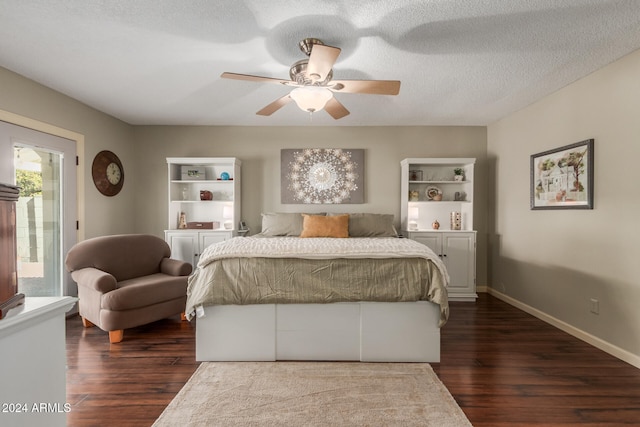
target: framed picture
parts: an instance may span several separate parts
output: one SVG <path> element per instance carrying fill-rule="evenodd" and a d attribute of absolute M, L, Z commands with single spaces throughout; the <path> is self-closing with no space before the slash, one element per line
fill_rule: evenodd
<path fill-rule="evenodd" d="M 205 180 L 205 168 L 201 166 L 193 166 L 181 166 L 181 180 L 185 180 L 189 181 L 194 180 Z"/>
<path fill-rule="evenodd" d="M 302 149 L 281 149 L 281 204 L 357 204 L 364 203 L 364 149 L 320 148 L 306 148 Z"/>
<path fill-rule="evenodd" d="M 423 179 L 423 171 L 421 170 L 410 170 L 409 173 L 409 181 L 422 181 Z"/>
<path fill-rule="evenodd" d="M 593 191 L 594 139 L 590 139 L 536 154 L 531 155 L 530 164 L 531 181 L 530 196 L 531 209 L 593 209 Z"/>

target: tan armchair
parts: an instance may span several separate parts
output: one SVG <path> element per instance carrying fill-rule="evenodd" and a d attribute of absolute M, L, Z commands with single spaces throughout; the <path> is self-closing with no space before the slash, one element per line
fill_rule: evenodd
<path fill-rule="evenodd" d="M 78 284 L 79 312 L 85 327 L 96 325 L 109 333 L 110 343 L 122 342 L 124 330 L 166 318 L 178 314 L 185 314 L 187 279 L 192 270 L 191 264 L 170 258 L 170 248 L 164 240 L 152 235 L 133 235 L 116 235 L 93 238 L 78 243 L 68 252 L 65 263 L 74 281 Z"/>

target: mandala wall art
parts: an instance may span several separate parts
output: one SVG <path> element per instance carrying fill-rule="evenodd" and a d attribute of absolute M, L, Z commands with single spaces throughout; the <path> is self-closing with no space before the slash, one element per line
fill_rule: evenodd
<path fill-rule="evenodd" d="M 281 149 L 281 203 L 286 204 L 351 204 L 364 203 L 364 149 L 315 148 L 307 149 Z"/>

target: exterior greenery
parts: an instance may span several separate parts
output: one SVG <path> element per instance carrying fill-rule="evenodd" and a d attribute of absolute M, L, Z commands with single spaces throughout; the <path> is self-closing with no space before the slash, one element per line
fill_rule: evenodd
<path fill-rule="evenodd" d="M 16 170 L 16 180 L 17 184 L 20 188 L 20 197 L 31 197 L 35 195 L 40 195 L 42 192 L 42 176 L 40 172 L 29 171 L 23 170 Z"/>

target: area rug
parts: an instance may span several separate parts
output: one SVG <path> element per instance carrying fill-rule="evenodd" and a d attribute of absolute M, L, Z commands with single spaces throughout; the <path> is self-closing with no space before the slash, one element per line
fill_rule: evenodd
<path fill-rule="evenodd" d="M 302 362 L 203 362 L 154 424 L 154 426 L 373 426 L 472 426 L 449 392 L 436 376 L 429 364 L 421 363 Z"/>

